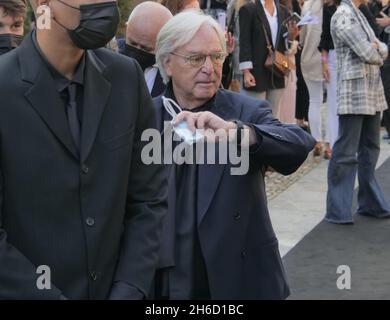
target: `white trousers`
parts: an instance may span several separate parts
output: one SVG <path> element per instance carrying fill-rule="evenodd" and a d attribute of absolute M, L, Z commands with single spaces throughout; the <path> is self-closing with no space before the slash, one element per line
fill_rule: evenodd
<path fill-rule="evenodd" d="M 338 129 L 339 121 L 337 111 L 337 75 L 336 54 L 335 50 L 330 50 L 328 56 L 329 78 L 329 82 L 326 82 L 327 94 L 327 102 L 328 108 L 327 117 L 328 117 L 327 121 L 327 125 L 326 136 L 325 141 L 329 142 L 332 149 L 338 135 Z"/>

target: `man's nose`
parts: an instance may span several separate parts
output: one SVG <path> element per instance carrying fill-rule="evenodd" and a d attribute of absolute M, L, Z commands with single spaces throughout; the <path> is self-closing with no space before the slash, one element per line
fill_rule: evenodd
<path fill-rule="evenodd" d="M 213 64 L 210 56 L 207 56 L 205 61 L 203 65 L 202 66 L 202 71 L 207 73 L 210 74 L 212 73 L 214 69 L 214 65 Z"/>

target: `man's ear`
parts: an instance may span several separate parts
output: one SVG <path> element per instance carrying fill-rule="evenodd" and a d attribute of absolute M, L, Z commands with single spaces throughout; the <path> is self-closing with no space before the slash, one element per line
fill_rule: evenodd
<path fill-rule="evenodd" d="M 166 73 L 169 77 L 172 77 L 172 62 L 169 54 L 168 57 L 165 59 L 163 64 L 164 68 L 164 69 Z"/>

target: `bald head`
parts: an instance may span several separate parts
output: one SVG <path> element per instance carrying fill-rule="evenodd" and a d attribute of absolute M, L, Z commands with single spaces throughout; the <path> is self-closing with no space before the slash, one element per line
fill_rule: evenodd
<path fill-rule="evenodd" d="M 126 44 L 132 45 L 149 52 L 154 52 L 155 50 L 156 39 L 158 34 L 161 29 L 172 16 L 171 12 L 164 6 L 158 3 L 150 1 L 146 1 L 136 6 L 132 12 L 127 22 L 126 37 Z"/>

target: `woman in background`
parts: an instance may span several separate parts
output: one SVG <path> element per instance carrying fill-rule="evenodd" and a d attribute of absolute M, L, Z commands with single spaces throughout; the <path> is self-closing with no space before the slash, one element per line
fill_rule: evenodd
<path fill-rule="evenodd" d="M 291 124 L 295 123 L 296 96 L 297 92 L 297 80 L 296 69 L 294 68 L 290 70 L 289 75 L 285 77 L 285 89 L 279 103 L 279 113 L 276 117 L 282 122 Z M 298 48 L 298 44 L 299 44 L 297 40 L 289 41 L 286 38 L 286 46 L 287 50 L 286 54 L 288 57 L 290 62 L 295 66 L 296 62 L 296 55 Z M 293 2 L 292 0 L 280 0 L 280 4 L 284 5 L 289 11 L 291 16 L 294 13 Z"/>
<path fill-rule="evenodd" d="M 296 124 L 306 131 L 309 131 L 308 125 L 306 123 L 308 120 L 309 98 L 309 93 L 304 79 L 302 73 L 301 67 L 301 63 L 302 45 L 298 45 L 297 52 L 295 56 L 296 72 L 297 79 L 296 86 L 296 91 L 295 114 Z M 293 11 L 300 15 L 301 15 L 301 9 L 303 5 L 304 0 L 292 0 L 292 5 Z"/>
<path fill-rule="evenodd" d="M 302 17 L 309 13 L 309 15 L 317 17 L 319 23 L 315 24 L 305 25 L 301 31 L 300 42 L 303 46 L 301 62 L 302 73 L 306 83 L 309 93 L 309 114 L 308 112 L 310 130 L 312 135 L 317 141 L 313 152 L 314 156 L 320 156 L 322 153 L 322 145 L 323 141 L 321 119 L 321 109 L 323 98 L 323 82 L 321 58 L 321 54 L 318 48 L 320 42 L 322 25 L 322 15 L 323 7 L 322 0 L 309 0 L 304 3 L 302 10 Z"/>
<path fill-rule="evenodd" d="M 330 32 L 330 27 L 331 19 L 340 4 L 341 0 L 332 0 L 324 2 L 322 28 L 321 39 L 319 47 L 321 51 L 322 68 L 323 76 L 325 81 L 327 93 L 327 105 L 328 109 L 327 118 L 326 142 L 324 156 L 325 159 L 330 159 L 332 149 L 338 135 L 338 126 L 337 103 L 336 98 L 337 80 L 336 57 L 333 41 Z"/>
<path fill-rule="evenodd" d="M 251 1 L 252 0 L 232 0 L 228 3 L 227 12 L 227 20 L 228 32 L 230 32 L 234 39 L 235 43 L 235 47 L 232 56 L 233 56 L 232 61 L 232 69 L 233 69 L 231 85 L 230 89 L 235 92 L 239 92 L 242 85 L 242 72 L 239 68 L 239 24 L 239 11 L 242 6 Z"/>

